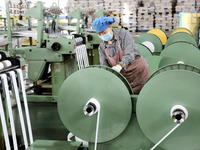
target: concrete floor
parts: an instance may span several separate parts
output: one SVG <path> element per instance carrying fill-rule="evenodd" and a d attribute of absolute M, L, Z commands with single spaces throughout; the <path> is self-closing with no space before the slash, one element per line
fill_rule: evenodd
<path fill-rule="evenodd" d="M 31 122 L 33 134 L 33 139 L 36 140 L 40 139 L 50 140 L 67 140 L 67 137 L 68 131 L 64 126 L 62 123 L 58 114 L 57 108 L 57 104 L 53 103 L 29 103 L 29 109 Z M 16 126 L 16 130 L 17 134 L 21 135 L 21 129 L 20 125 L 18 112 L 16 107 L 15 105 L 14 112 L 14 118 Z"/>

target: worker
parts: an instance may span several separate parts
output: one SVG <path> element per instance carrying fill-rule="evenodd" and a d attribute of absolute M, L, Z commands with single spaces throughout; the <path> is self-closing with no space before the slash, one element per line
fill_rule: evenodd
<path fill-rule="evenodd" d="M 112 25 L 115 21 L 115 19 L 111 17 L 100 17 L 96 19 L 92 22 L 92 27 L 103 41 L 99 46 L 99 49 L 100 65 L 103 65 L 111 67 L 116 71 L 119 72 L 127 79 L 131 86 L 134 94 L 139 94 L 139 93 L 146 82 L 150 75 L 150 73 L 148 65 L 144 58 L 141 55 L 133 40 L 131 35 L 129 31 L 123 29 L 117 30 L 112 29 Z"/>

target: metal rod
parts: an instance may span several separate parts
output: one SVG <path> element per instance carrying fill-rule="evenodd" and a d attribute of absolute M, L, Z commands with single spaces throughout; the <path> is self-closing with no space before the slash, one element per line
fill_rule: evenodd
<path fill-rule="evenodd" d="M 9 46 L 10 49 L 14 48 L 12 46 L 12 34 L 11 30 L 10 17 L 9 7 L 9 3 L 7 1 L 6 6 L 6 10 L 7 22 L 8 32 L 7 30 L 8 34 Z"/>
<path fill-rule="evenodd" d="M 19 82 L 22 92 L 23 99 L 25 111 L 27 124 L 28 128 L 29 136 L 30 140 L 30 144 L 34 143 L 33 142 L 33 137 L 31 125 L 29 112 L 27 100 L 25 89 L 24 82 L 23 84 L 23 79 L 22 70 L 20 69 L 16 69 L 18 76 Z"/>
<path fill-rule="evenodd" d="M 11 100 L 10 98 L 8 85 L 7 76 L 6 74 L 1 74 L 0 76 L 3 82 L 4 92 L 5 92 L 7 104 L 9 117 L 10 119 L 11 130 L 13 142 L 14 148 L 14 150 L 18 150 L 16 135 L 16 133 L 15 129 L 13 116 L 12 111 Z"/>
<path fill-rule="evenodd" d="M 15 93 L 16 100 L 19 113 L 19 117 L 21 126 L 22 133 L 25 146 L 25 148 L 28 148 L 28 143 L 25 127 L 24 120 L 21 106 L 19 94 L 18 88 L 16 80 L 15 72 L 14 71 L 10 71 L 9 73 L 12 81 L 14 93 Z"/>

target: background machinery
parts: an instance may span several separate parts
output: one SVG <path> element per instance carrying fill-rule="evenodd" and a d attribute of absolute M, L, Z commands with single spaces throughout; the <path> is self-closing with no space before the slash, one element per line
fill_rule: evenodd
<path fill-rule="evenodd" d="M 25 16 L 32 18 L 38 19 L 37 38 L 37 47 L 29 47 L 25 49 L 25 53 L 26 59 L 28 63 L 28 78 L 35 83 L 34 85 L 28 89 L 34 89 L 34 93 L 28 95 L 28 101 L 52 102 L 56 102 L 59 89 L 64 80 L 72 73 L 79 69 L 83 68 L 89 65 L 88 60 L 86 49 L 85 42 L 86 41 L 84 37 L 78 34 L 71 35 L 67 35 L 60 32 L 58 27 L 55 21 L 52 22 L 53 30 L 48 28 L 44 29 L 43 24 L 43 20 L 44 16 L 43 11 L 43 3 L 38 1 L 36 6 L 26 11 Z"/>
<path fill-rule="evenodd" d="M 135 95 L 126 79 L 119 73 L 105 66 L 93 65 L 98 63 L 97 46 L 101 41 L 96 34 L 78 21 L 76 28 L 77 34 L 65 34 L 61 31 L 74 27 L 58 25 L 57 16 L 61 13 L 55 4 L 50 11 L 44 14 L 42 2 L 37 2 L 36 6 L 26 11 L 25 16 L 29 18 L 34 18 L 38 20 L 37 37 L 37 45 L 24 48 L 26 59 L 28 63 L 28 77 L 34 84 L 27 89 L 27 99 L 31 102 L 57 102 L 57 109 L 63 124 L 69 131 L 68 141 L 48 140 L 38 140 L 34 141 L 32 136 L 25 91 L 21 69 L 23 64 L 18 61 L 22 59 L 12 57 L 8 57 L 5 53 L 1 53 L 2 57 L 0 64 L 0 93 L 0 107 L 2 128 L 1 141 L 1 146 L 9 150 L 13 147 L 14 150 L 18 147 L 10 102 L 10 97 L 13 96 L 16 100 L 20 116 L 20 121 L 24 145 L 26 150 L 76 150 L 94 150 L 127 150 L 132 149 L 149 150 L 162 150 L 166 149 L 173 150 L 195 150 L 200 148 L 199 140 L 200 130 L 198 116 L 200 103 L 198 99 L 200 96 L 199 90 L 200 86 L 200 63 L 199 65 L 200 53 L 197 44 L 191 32 L 185 28 L 180 28 L 174 31 L 167 40 L 166 34 L 162 30 L 154 29 L 138 37 L 135 42 L 149 66 L 151 75 L 139 95 Z M 29 135 L 29 141 L 27 137 L 20 102 L 20 95 L 22 95 L 25 106 L 25 111 Z M 78 9 L 69 15 L 79 20 L 83 20 L 83 13 Z M 11 128 L 12 140 L 8 138 L 7 128 L 10 124 Z M 46 26 L 44 26 L 44 16 L 47 15 L 48 20 Z M 53 19 L 50 27 L 50 17 L 53 17 Z M 86 49 L 89 50 L 89 62 Z M 69 135 L 73 135 L 73 140 Z"/>

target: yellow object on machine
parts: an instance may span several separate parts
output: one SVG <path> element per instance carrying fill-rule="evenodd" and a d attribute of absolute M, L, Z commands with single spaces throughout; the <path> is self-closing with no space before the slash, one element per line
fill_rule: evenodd
<path fill-rule="evenodd" d="M 165 45 L 167 41 L 167 37 L 165 33 L 166 32 L 161 31 L 163 30 L 155 29 L 153 29 L 147 32 L 148 33 L 153 34 L 157 36 L 157 38 L 158 36 L 161 41 L 163 46 L 164 45 Z"/>
<path fill-rule="evenodd" d="M 193 36 L 193 35 L 190 31 L 185 28 L 181 28 L 176 30 L 172 33 L 172 35 L 176 33 L 187 33 Z"/>
<path fill-rule="evenodd" d="M 192 33 L 196 41 L 198 38 L 198 33 L 200 22 L 200 13 L 183 13 L 182 15 L 182 19 L 180 20 L 180 24 L 181 26 L 179 27 L 183 27 L 189 29 Z"/>

